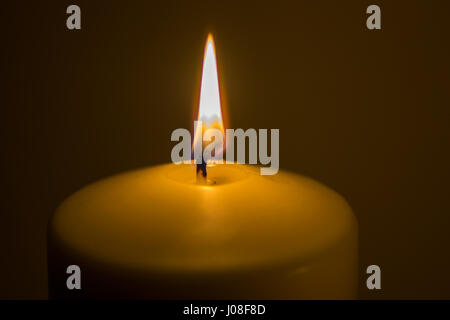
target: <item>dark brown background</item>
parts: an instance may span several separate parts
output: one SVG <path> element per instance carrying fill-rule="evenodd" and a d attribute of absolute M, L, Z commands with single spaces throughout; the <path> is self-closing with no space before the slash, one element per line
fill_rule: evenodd
<path fill-rule="evenodd" d="M 58 203 L 78 188 L 97 179 L 129 169 L 170 161 L 170 134 L 174 128 L 191 126 L 192 105 L 197 93 L 204 41 L 208 31 L 214 31 L 221 70 L 221 80 L 226 87 L 229 117 L 233 128 L 280 128 L 281 167 L 310 176 L 330 186 L 346 197 L 356 213 L 360 227 L 360 297 L 365 298 L 450 298 L 450 260 L 449 137 L 449 50 L 448 1 L 290 1 L 191 1 L 154 3 L 150 1 L 83 1 L 33 2 L 17 1 L 1 5 L 1 143 L 0 298 L 47 298 L 46 251 L 46 223 Z M 376 263 L 382 267 L 382 291 L 375 292 L 365 289 L 365 267 Z M 367 31 L 365 9 L 374 2 L 382 7 L 382 31 Z M 82 31 L 66 30 L 66 7 L 74 2 L 82 8 Z"/>

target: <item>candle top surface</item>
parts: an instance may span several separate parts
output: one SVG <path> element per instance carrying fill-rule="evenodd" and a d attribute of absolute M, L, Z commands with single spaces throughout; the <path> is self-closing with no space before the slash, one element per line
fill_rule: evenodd
<path fill-rule="evenodd" d="M 199 272 L 227 270 L 249 270 L 257 266 L 271 267 L 305 263 L 336 243 L 345 239 L 348 234 L 356 231 L 356 220 L 346 201 L 334 191 L 311 179 L 295 174 L 283 171 L 273 176 L 261 176 L 257 167 L 235 164 L 217 165 L 207 172 L 214 184 L 200 185 L 195 182 L 195 166 L 187 164 L 176 165 L 168 164 L 132 171 L 101 180 L 85 187 L 64 201 L 55 214 L 49 226 L 50 235 L 67 248 L 108 264 L 144 270 L 187 272 Z"/>

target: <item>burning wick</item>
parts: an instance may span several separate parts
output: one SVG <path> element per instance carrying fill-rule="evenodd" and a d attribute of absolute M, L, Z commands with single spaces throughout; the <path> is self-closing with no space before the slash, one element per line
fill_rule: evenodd
<path fill-rule="evenodd" d="M 202 163 L 196 165 L 196 183 L 199 185 L 212 185 L 216 184 L 216 181 L 207 178 L 207 168 L 208 164 L 204 161 L 202 161 Z"/>
<path fill-rule="evenodd" d="M 203 160 L 201 164 L 197 164 L 196 166 L 196 170 L 197 176 L 198 177 L 201 175 L 203 178 L 200 179 L 206 179 L 207 175 L 206 162 Z"/>

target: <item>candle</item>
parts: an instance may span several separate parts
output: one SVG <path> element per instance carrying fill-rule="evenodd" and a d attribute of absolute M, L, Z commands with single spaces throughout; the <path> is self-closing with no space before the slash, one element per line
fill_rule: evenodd
<path fill-rule="evenodd" d="M 193 163 L 160 165 L 124 173 L 93 183 L 66 199 L 53 215 L 48 228 L 49 297 L 62 298 L 103 298 L 232 299 L 291 299 L 326 298 L 343 299 L 356 297 L 357 277 L 357 222 L 349 206 L 343 198 L 327 187 L 311 179 L 281 170 L 276 175 L 262 176 L 258 167 L 241 164 L 207 165 L 207 180 L 199 182 L 198 167 Z M 81 271 L 81 289 L 69 290 L 65 282 L 69 276 L 66 271 L 70 265 L 78 265 Z M 221 116 L 214 117 L 214 122 L 221 121 Z"/>

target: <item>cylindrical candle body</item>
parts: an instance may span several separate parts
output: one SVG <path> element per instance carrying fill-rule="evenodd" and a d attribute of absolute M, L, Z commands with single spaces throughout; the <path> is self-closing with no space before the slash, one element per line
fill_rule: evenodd
<path fill-rule="evenodd" d="M 260 176 L 258 168 L 244 165 L 217 165 L 209 170 L 208 175 L 214 184 L 196 184 L 194 166 L 185 164 L 179 165 L 170 164 L 138 170 L 111 177 L 87 186 L 64 201 L 50 221 L 48 232 L 49 292 L 51 298 L 143 298 L 166 299 L 300 299 L 317 298 L 344 299 L 356 297 L 357 279 L 357 225 L 355 217 L 344 199 L 328 188 L 306 177 L 282 171 L 273 176 Z M 81 270 L 81 289 L 69 290 L 65 284 L 69 275 L 65 272 L 69 265 L 78 265 Z"/>

